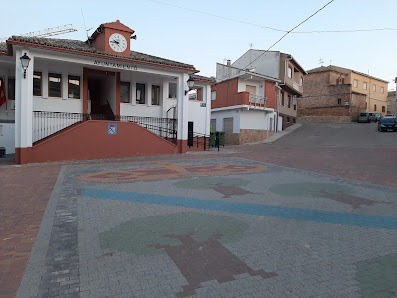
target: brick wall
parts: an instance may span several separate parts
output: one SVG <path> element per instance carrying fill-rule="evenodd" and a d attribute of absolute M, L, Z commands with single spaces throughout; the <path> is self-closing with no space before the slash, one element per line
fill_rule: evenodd
<path fill-rule="evenodd" d="M 218 83 L 212 87 L 212 91 L 216 91 L 216 100 L 211 101 L 211 107 L 212 109 L 231 106 L 238 105 L 249 105 L 249 92 L 238 92 L 238 77 L 233 79 Z"/>
<path fill-rule="evenodd" d="M 311 116 L 313 122 L 322 121 L 339 122 L 353 121 L 357 121 L 358 114 L 365 111 L 365 104 L 366 96 L 358 93 L 352 92 L 351 84 L 343 84 L 347 80 L 346 75 L 333 71 L 328 72 L 314 73 L 305 76 L 304 83 L 304 92 L 302 97 L 298 99 L 298 113 L 299 121 L 310 121 Z M 344 105 L 348 102 L 348 106 Z"/>

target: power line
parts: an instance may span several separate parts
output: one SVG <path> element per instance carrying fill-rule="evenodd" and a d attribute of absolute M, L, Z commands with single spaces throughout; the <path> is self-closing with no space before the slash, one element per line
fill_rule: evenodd
<path fill-rule="evenodd" d="M 268 26 L 261 25 L 256 23 L 245 21 L 229 17 L 219 15 L 185 7 L 159 1 L 155 0 L 146 0 L 148 1 L 164 5 L 197 13 L 226 20 L 256 27 L 263 29 L 266 29 L 278 32 L 283 32 L 285 33 L 290 31 L 285 30 Z M 387 28 L 381 28 L 359 29 L 333 30 L 321 30 L 305 31 L 301 31 L 289 32 L 293 34 L 297 34 L 330 33 L 349 33 L 360 32 L 383 31 L 397 31 L 397 28 L 385 27 Z"/>
<path fill-rule="evenodd" d="M 333 2 L 335 1 L 333 0 L 331 0 L 326 4 L 304 20 L 300 23 L 287 32 L 277 41 L 272 45 L 265 51 L 255 59 L 248 64 L 245 68 L 246 68 L 251 64 L 257 60 L 263 55 L 276 45 L 278 43 L 291 32 L 307 21 L 315 15 L 322 10 L 327 6 Z"/>

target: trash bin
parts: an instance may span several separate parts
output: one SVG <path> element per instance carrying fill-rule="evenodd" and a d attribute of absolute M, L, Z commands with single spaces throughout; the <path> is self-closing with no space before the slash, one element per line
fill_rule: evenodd
<path fill-rule="evenodd" d="M 225 142 L 225 132 L 217 132 L 218 134 L 219 142 L 219 146 L 223 146 L 224 148 Z"/>
<path fill-rule="evenodd" d="M 209 143 L 210 147 L 214 147 L 215 145 L 216 132 L 210 132 L 210 136 Z"/>

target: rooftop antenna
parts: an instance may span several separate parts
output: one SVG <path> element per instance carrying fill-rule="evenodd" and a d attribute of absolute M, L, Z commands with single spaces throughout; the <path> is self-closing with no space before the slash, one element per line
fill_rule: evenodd
<path fill-rule="evenodd" d="M 89 39 L 88 32 L 90 29 L 87 30 L 84 16 L 82 8 L 81 9 L 81 10 L 83 21 L 86 34 L 87 38 L 87 41 Z"/>
<path fill-rule="evenodd" d="M 324 59 L 320 58 L 319 61 L 320 66 L 323 66 L 324 61 L 322 60 Z"/>
<path fill-rule="evenodd" d="M 250 45 L 250 49 L 252 49 L 254 47 L 254 43 L 252 42 L 250 42 L 249 47 Z"/>

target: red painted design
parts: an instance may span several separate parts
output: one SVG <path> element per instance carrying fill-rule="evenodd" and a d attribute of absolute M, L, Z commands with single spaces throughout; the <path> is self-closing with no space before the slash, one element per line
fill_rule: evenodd
<path fill-rule="evenodd" d="M 175 238 L 181 241 L 182 245 L 174 246 L 159 244 L 152 244 L 147 246 L 165 250 L 177 266 L 188 282 L 189 284 L 182 287 L 183 291 L 175 295 L 178 297 L 183 297 L 195 294 L 195 290 L 201 287 L 201 283 L 212 280 L 216 280 L 221 283 L 235 280 L 235 275 L 247 273 L 253 276 L 260 276 L 265 279 L 279 275 L 274 272 L 266 272 L 263 270 L 254 270 L 235 255 L 218 241 L 222 236 L 221 234 L 215 235 L 203 242 L 198 242 L 191 237 L 196 233 L 192 231 L 184 235 L 164 235 L 164 237 Z"/>
<path fill-rule="evenodd" d="M 116 182 L 127 181 L 150 180 L 170 179 L 175 178 L 198 176 L 230 175 L 237 173 L 241 174 L 246 173 L 255 173 L 265 171 L 267 166 L 259 165 L 229 164 L 211 165 L 205 165 L 195 166 L 183 164 L 160 162 L 156 164 L 149 166 L 151 168 L 145 169 L 103 171 L 98 173 L 87 174 L 79 177 L 80 180 L 103 182 Z"/>

